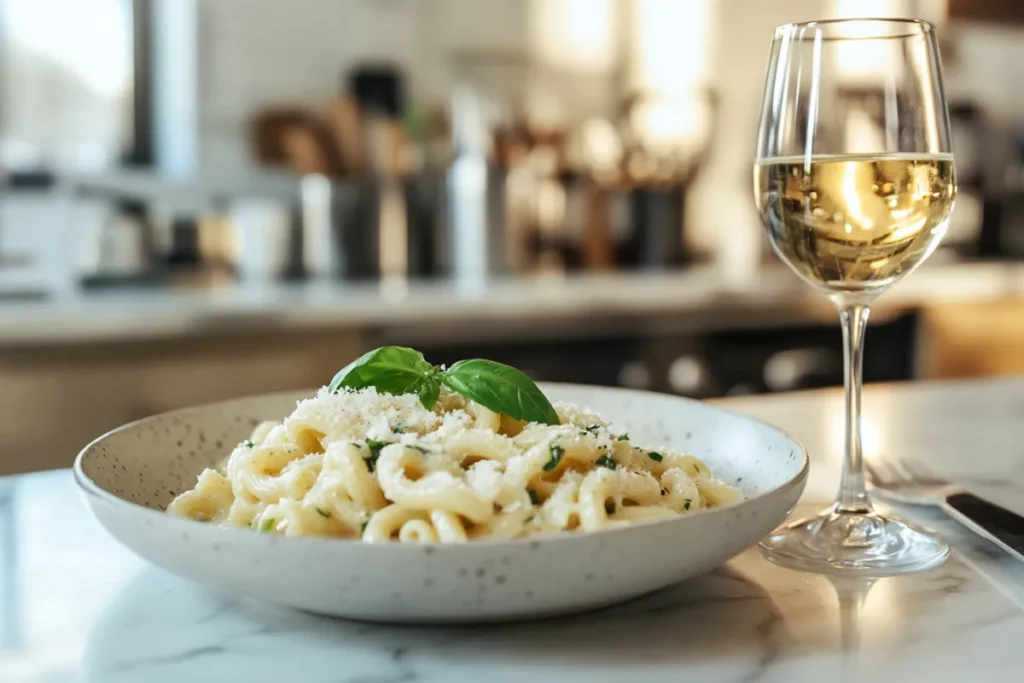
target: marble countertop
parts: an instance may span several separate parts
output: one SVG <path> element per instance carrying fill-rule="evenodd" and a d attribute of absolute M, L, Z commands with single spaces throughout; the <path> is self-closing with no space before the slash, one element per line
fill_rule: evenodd
<path fill-rule="evenodd" d="M 207 289 L 78 291 L 36 302 L 0 302 L 0 345 L 13 345 L 142 339 L 270 327 L 285 329 L 390 327 L 465 323 L 474 326 L 493 321 L 591 320 L 599 317 L 673 315 L 704 326 L 714 326 L 724 320 L 754 322 L 760 317 L 777 324 L 788 316 L 804 321 L 818 316 L 831 322 L 835 315 L 827 301 L 780 264 L 740 278 L 730 277 L 711 265 L 670 273 L 642 273 L 526 278 L 465 282 L 391 282 L 369 285 L 335 283 L 279 284 L 236 283 Z M 882 298 L 876 312 L 939 301 L 999 299 L 1024 295 L 1024 263 L 938 263 L 926 265 Z"/>
<path fill-rule="evenodd" d="M 934 571 L 905 577 L 839 582 L 770 565 L 751 549 L 713 573 L 619 607 L 565 619 L 481 628 L 388 627 L 321 618 L 209 590 L 152 568 L 120 547 L 86 512 L 67 471 L 0 479 L 0 683 L 144 683 L 300 680 L 311 683 L 480 683 L 643 681 L 758 682 L 1020 680 L 1024 662 L 1024 565 L 932 510 L 905 508 L 902 514 L 943 531 L 955 550 L 949 562 Z M 1007 506 L 1024 512 L 1024 443 L 1019 436 L 1024 405 L 1024 379 L 956 384 L 919 384 L 873 387 L 865 395 L 865 440 L 869 458 L 892 453 L 927 460 L 931 466 Z M 728 407 L 777 423 L 805 442 L 812 456 L 812 474 L 800 512 L 813 510 L 829 500 L 836 482 L 843 426 L 841 393 L 830 391 L 727 401 Z"/>

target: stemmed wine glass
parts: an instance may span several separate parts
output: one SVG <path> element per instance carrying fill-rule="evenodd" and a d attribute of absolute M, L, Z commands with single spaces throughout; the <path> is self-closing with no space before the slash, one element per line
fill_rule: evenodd
<path fill-rule="evenodd" d="M 954 164 L 935 28 L 927 22 L 907 19 L 851 19 L 783 25 L 775 31 L 763 101 L 754 169 L 754 188 L 758 209 L 774 250 L 800 277 L 827 295 L 839 309 L 844 341 L 846 410 L 845 459 L 836 503 L 818 515 L 783 526 L 761 542 L 762 553 L 779 564 L 813 571 L 893 574 L 931 568 L 948 556 L 948 545 L 934 533 L 875 510 L 865 490 L 860 421 L 863 344 L 870 306 L 875 298 L 919 265 L 933 252 L 946 230 L 956 191 Z"/>

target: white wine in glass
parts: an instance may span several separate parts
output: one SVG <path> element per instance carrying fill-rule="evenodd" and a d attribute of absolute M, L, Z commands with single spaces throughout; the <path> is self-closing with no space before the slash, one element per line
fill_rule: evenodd
<path fill-rule="evenodd" d="M 803 279 L 825 293 L 838 307 L 844 337 L 846 428 L 844 467 L 836 502 L 821 514 L 783 526 L 760 543 L 767 558 L 785 566 L 816 571 L 883 575 L 926 569 L 943 562 L 949 547 L 935 533 L 874 510 L 864 486 L 860 419 L 863 343 L 870 305 L 876 297 L 919 265 L 935 250 L 946 231 L 957 188 L 935 30 L 928 22 L 905 19 L 860 19 L 811 22 L 778 27 L 774 38 L 763 103 L 754 168 L 754 193 L 761 218 L 775 252 Z"/>
<path fill-rule="evenodd" d="M 921 263 L 938 244 L 945 231 L 955 195 L 955 173 L 951 154 L 916 155 L 899 153 L 887 155 L 844 155 L 764 159 L 755 165 L 755 186 L 759 210 L 773 244 L 783 257 L 803 278 L 830 291 L 873 291 L 883 289 Z"/>

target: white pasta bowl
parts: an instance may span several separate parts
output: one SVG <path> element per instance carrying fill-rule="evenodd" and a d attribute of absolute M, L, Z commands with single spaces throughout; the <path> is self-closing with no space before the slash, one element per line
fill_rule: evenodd
<path fill-rule="evenodd" d="M 212 525 L 168 515 L 162 511 L 176 494 L 194 485 L 197 473 L 220 459 L 260 421 L 281 418 L 312 392 L 264 395 L 174 411 L 121 426 L 89 444 L 76 459 L 74 474 L 94 515 L 113 536 L 143 558 L 174 573 L 220 589 L 238 592 L 310 611 L 343 617 L 390 622 L 484 622 L 547 616 L 600 607 L 635 597 L 712 570 L 760 539 L 784 520 L 802 493 L 808 472 L 808 458 L 800 444 L 775 427 L 698 402 L 667 395 L 611 388 L 550 384 L 541 386 L 552 401 L 567 401 L 592 408 L 631 435 L 631 443 L 649 447 L 665 446 L 700 457 L 719 478 L 739 486 L 746 497 L 742 502 L 669 519 L 588 533 L 573 532 L 518 540 L 418 545 L 270 535 Z"/>

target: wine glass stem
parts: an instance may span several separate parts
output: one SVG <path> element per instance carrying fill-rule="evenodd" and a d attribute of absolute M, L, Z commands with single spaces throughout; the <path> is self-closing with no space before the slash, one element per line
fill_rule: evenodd
<path fill-rule="evenodd" d="M 839 308 L 844 344 L 844 378 L 846 411 L 845 450 L 842 475 L 836 506 L 839 512 L 866 513 L 873 509 L 866 491 L 865 484 L 862 448 L 861 417 L 861 397 L 864 337 L 870 310 L 865 303 L 841 302 Z"/>

